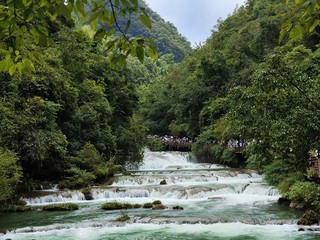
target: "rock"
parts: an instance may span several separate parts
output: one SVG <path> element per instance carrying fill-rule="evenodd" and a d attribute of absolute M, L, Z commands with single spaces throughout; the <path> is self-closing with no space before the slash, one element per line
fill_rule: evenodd
<path fill-rule="evenodd" d="M 318 224 L 319 222 L 319 218 L 318 214 L 314 211 L 313 210 L 309 210 L 305 212 L 300 218 L 297 224 L 300 225 L 311 225 Z"/>
<path fill-rule="evenodd" d="M 184 210 L 183 207 L 179 206 L 175 206 L 174 205 L 173 210 Z"/>
<path fill-rule="evenodd" d="M 160 183 L 160 185 L 166 185 L 167 184 L 166 180 L 162 180 Z"/>
<path fill-rule="evenodd" d="M 296 208 L 298 204 L 294 202 L 291 202 L 289 206 L 291 207 L 289 208 Z"/>
<path fill-rule="evenodd" d="M 290 206 L 290 200 L 286 199 L 287 198 L 280 197 L 277 202 L 278 202 L 279 205 Z"/>
<path fill-rule="evenodd" d="M 221 200 L 225 198 L 222 197 L 208 197 L 208 200 Z"/>
<path fill-rule="evenodd" d="M 87 193 L 85 194 L 84 195 L 85 199 L 88 200 L 93 200 L 94 199 L 91 193 Z"/>
<path fill-rule="evenodd" d="M 162 210 L 167 208 L 165 205 L 161 204 L 156 204 L 152 206 L 152 209 L 155 210 Z"/>

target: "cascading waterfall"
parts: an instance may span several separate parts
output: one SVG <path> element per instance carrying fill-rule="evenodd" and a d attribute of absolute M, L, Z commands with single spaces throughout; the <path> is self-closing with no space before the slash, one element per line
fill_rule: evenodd
<path fill-rule="evenodd" d="M 298 232 L 297 219 L 297 214 L 276 204 L 277 200 L 280 196 L 278 190 L 265 183 L 262 176 L 251 170 L 241 169 L 230 169 L 220 165 L 210 164 L 198 164 L 188 153 L 174 152 L 145 152 L 144 162 L 138 169 L 131 171 L 131 175 L 117 175 L 111 185 L 91 188 L 94 200 L 86 201 L 82 191 L 60 191 L 48 192 L 43 196 L 23 199 L 30 205 L 41 205 L 53 203 L 76 202 L 80 204 L 80 209 L 73 212 L 63 213 L 54 213 L 38 212 L 31 214 L 22 213 L 17 216 L 9 215 L 0 215 L 0 227 L 10 230 L 0 239 L 59 239 L 200 239 L 272 239 L 276 237 L 280 239 L 320 239 L 320 235 L 308 232 Z M 163 210 L 142 209 L 105 211 L 99 208 L 102 202 L 111 201 L 142 204 L 159 200 L 167 207 Z M 124 214 L 128 215 L 131 219 L 124 223 L 114 221 Z M 174 210 L 173 206 L 179 206 L 181 210 Z M 269 234 L 272 228 L 272 236 Z"/>

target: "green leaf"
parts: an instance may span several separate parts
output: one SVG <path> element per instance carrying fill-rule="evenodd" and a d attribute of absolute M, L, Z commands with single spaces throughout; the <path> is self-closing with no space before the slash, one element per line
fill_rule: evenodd
<path fill-rule="evenodd" d="M 101 40 L 105 35 L 106 34 L 106 30 L 103 28 L 101 28 L 95 33 L 94 38 L 95 39 Z"/>
<path fill-rule="evenodd" d="M 144 62 L 144 56 L 145 56 L 144 52 L 144 48 L 140 46 L 137 46 L 136 49 L 136 55 L 139 61 L 142 63 Z"/>
<path fill-rule="evenodd" d="M 12 65 L 11 65 L 9 69 L 9 73 L 11 76 L 15 73 L 16 69 L 17 66 L 14 64 Z"/>
<path fill-rule="evenodd" d="M 138 0 L 130 0 L 130 1 L 134 6 L 138 7 Z"/>
<path fill-rule="evenodd" d="M 320 25 L 320 19 L 316 19 L 316 21 L 315 19 L 312 25 L 309 29 L 309 32 L 313 32 L 316 27 Z"/>
<path fill-rule="evenodd" d="M 127 22 L 124 32 L 126 33 L 130 26 L 131 22 L 130 18 Z"/>
<path fill-rule="evenodd" d="M 29 7 L 31 5 L 32 1 L 33 0 L 22 0 L 22 2 L 25 7 Z"/>
<path fill-rule="evenodd" d="M 151 27 L 151 22 L 150 18 L 146 15 L 145 14 L 141 14 L 140 16 L 140 20 L 142 24 L 150 29 L 151 29 L 152 25 Z"/>
<path fill-rule="evenodd" d="M 125 8 L 129 9 L 131 7 L 130 3 L 126 0 L 121 0 L 122 3 Z"/>

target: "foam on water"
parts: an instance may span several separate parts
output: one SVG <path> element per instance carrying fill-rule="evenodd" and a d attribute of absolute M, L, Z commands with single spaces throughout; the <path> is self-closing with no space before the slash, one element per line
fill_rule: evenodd
<path fill-rule="evenodd" d="M 35 233 L 31 231 L 30 232 L 10 233 L 6 235 L 6 238 L 11 238 L 16 240 L 37 239 L 49 239 L 53 240 L 60 239 L 68 240 L 75 239 L 79 240 L 90 239 L 124 239 L 124 240 L 128 239 L 132 240 L 137 239 L 141 240 L 146 239 L 151 239 L 155 240 L 162 239 L 190 239 L 194 240 L 203 239 L 235 239 L 242 240 L 255 239 L 272 240 L 277 239 L 281 240 L 292 239 L 299 240 L 316 239 L 314 235 L 307 232 L 298 232 L 298 226 L 294 225 L 253 225 L 236 222 L 238 223 L 220 223 L 207 225 L 205 224 L 195 224 L 191 228 L 189 224 L 180 224 L 182 225 L 172 224 L 159 225 L 153 224 L 139 224 L 115 225 L 104 226 L 100 225 L 90 227 L 80 226 L 75 226 L 65 229 L 49 230 L 51 229 L 42 229 Z"/>
<path fill-rule="evenodd" d="M 279 214 L 280 209 L 274 204 L 280 196 L 278 190 L 264 183 L 262 176 L 251 170 L 243 170 L 227 169 L 223 166 L 207 164 L 199 164 L 191 160 L 189 153 L 169 152 L 145 152 L 145 160 L 139 171 L 133 171 L 131 176 L 116 175 L 113 184 L 109 186 L 93 187 L 92 191 L 93 201 L 86 201 L 81 191 L 58 191 L 52 194 L 40 197 L 23 199 L 30 205 L 37 205 L 64 202 L 81 202 L 81 209 L 74 212 L 45 215 L 48 213 L 38 213 L 48 217 L 42 226 L 20 227 L 13 232 L 4 235 L 5 239 L 23 240 L 28 239 L 62 239 L 66 240 L 77 239 L 91 239 L 95 240 L 116 239 L 122 240 L 143 239 L 182 239 L 198 240 L 203 239 L 235 239 L 239 240 L 258 239 L 272 239 L 276 238 L 280 240 L 293 239 L 297 240 L 310 239 L 315 236 L 320 238 L 319 234 L 300 233 L 296 224 L 296 216 L 290 211 Z M 112 211 L 106 212 L 100 209 L 101 202 L 110 201 L 137 203 L 141 204 L 160 200 L 168 208 L 162 211 L 141 209 Z M 114 220 L 125 213 L 131 217 L 127 223 L 118 223 Z M 173 206 L 182 206 L 184 211 L 173 211 Z M 159 184 L 163 180 L 167 182 L 163 185 Z"/>

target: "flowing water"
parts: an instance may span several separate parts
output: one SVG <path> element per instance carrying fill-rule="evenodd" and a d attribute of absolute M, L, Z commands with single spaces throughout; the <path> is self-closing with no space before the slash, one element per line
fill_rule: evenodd
<path fill-rule="evenodd" d="M 165 239 L 230 239 L 234 240 L 269 239 L 285 240 L 290 239 L 320 239 L 320 232 L 298 231 L 301 226 L 296 225 L 299 213 L 288 208 L 276 204 L 279 194 L 277 190 L 264 182 L 262 176 L 251 170 L 230 169 L 223 166 L 208 164 L 199 164 L 191 158 L 188 153 L 172 152 L 145 152 L 144 164 L 137 170 L 132 170 L 129 176 L 120 175 L 116 176 L 112 185 L 104 187 L 93 187 L 92 192 L 94 200 L 86 201 L 83 194 L 78 191 L 51 192 L 45 191 L 43 196 L 23 199 L 30 205 L 42 205 L 51 203 L 72 202 L 79 203 L 81 209 L 71 212 L 45 212 L 39 211 L 26 213 L 6 214 L 0 215 L 0 229 L 6 229 L 8 233 L 0 236 L 0 239 L 7 239 L 18 240 L 22 239 L 53 240 L 62 239 L 66 240 L 81 239 L 103 240 L 108 239 L 134 240 L 146 239 L 150 240 Z M 139 209 L 105 211 L 99 208 L 102 202 L 113 201 L 142 204 L 159 200 L 168 208 L 163 210 Z M 125 222 L 114 221 L 123 215 L 127 215 L 131 218 Z M 184 210 L 174 210 L 173 206 L 180 206 Z M 164 180 L 168 183 L 164 185 L 159 184 Z"/>

